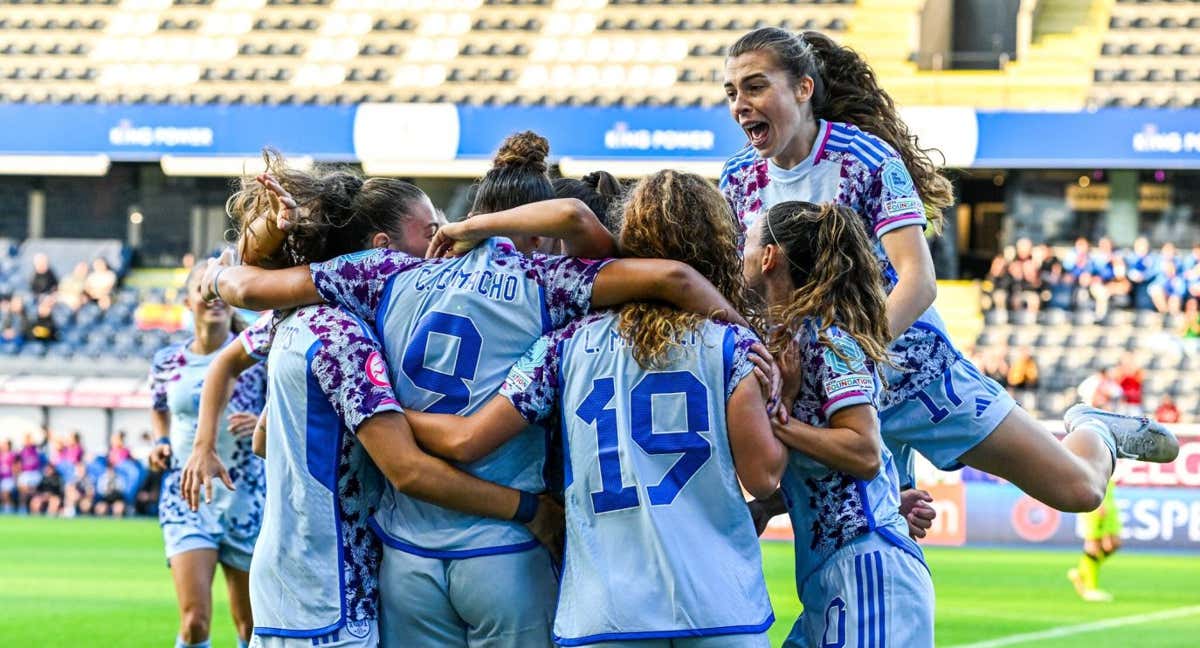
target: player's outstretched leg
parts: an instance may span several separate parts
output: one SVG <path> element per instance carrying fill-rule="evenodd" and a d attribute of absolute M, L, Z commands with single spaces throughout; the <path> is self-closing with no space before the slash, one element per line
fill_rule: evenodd
<path fill-rule="evenodd" d="M 993 432 L 959 458 L 962 463 L 1006 479 L 1034 498 L 1058 510 L 1069 512 L 1093 511 L 1100 505 L 1117 456 L 1123 447 L 1129 452 L 1135 451 L 1147 460 L 1171 461 L 1178 452 L 1178 442 L 1160 426 L 1152 426 L 1155 441 L 1147 442 L 1136 418 L 1112 414 L 1077 416 L 1068 423 L 1068 435 L 1060 442 L 1034 418 L 1019 407 L 1014 407 Z"/>

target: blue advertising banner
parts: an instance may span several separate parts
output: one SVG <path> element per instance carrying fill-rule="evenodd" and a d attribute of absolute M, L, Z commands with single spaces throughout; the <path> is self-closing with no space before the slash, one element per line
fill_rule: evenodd
<path fill-rule="evenodd" d="M 164 155 L 252 157 L 265 145 L 321 160 L 354 161 L 386 159 L 454 161 L 486 160 L 508 134 L 531 129 L 551 140 L 551 159 L 572 158 L 593 160 L 688 162 L 722 161 L 745 145 L 745 136 L 724 108 L 493 107 L 440 104 L 365 104 L 358 106 L 256 106 L 52 105 L 0 104 L 0 155 L 107 155 L 115 161 L 156 161 Z M 967 108 L 933 107 L 903 110 L 906 119 L 925 144 L 940 148 L 951 166 L 995 168 L 1200 168 L 1200 110 L 1105 109 L 1092 112 L 1028 112 L 978 111 Z"/>
<path fill-rule="evenodd" d="M 0 132 L 0 154 L 39 154 L 62 155 L 103 153 L 118 161 L 156 161 L 163 155 L 256 156 L 264 145 L 272 146 L 290 154 L 302 154 L 325 160 L 355 160 L 352 137 L 355 109 L 351 107 L 309 106 L 250 106 L 48 105 L 0 104 L 0 121 L 6 125 Z"/>
<path fill-rule="evenodd" d="M 999 112 L 977 111 L 978 129 L 978 144 L 972 166 L 1002 168 L 1069 168 L 1076 167 L 1139 168 L 1200 168 L 1200 110 L 1105 109 L 1092 112 L 1051 113 L 1047 112 Z"/>
<path fill-rule="evenodd" d="M 746 144 L 746 137 L 725 108 L 708 108 L 486 107 L 458 106 L 460 129 L 458 152 L 460 158 L 490 157 L 504 138 L 517 131 L 533 130 L 550 140 L 552 156 L 627 159 L 701 159 L 724 160 Z"/>

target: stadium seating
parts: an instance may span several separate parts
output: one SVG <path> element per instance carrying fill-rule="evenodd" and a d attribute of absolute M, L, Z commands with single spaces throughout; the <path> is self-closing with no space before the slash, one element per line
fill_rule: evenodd
<path fill-rule="evenodd" d="M 1196 36 L 1200 27 L 1200 4 L 1175 0 L 1118 0 L 1112 8 L 1109 26 L 1094 72 L 1094 85 L 1089 98 L 1093 104 L 1101 106 L 1180 107 L 1200 107 L 1200 43 Z"/>
<path fill-rule="evenodd" d="M 1144 386 L 1145 403 L 1152 409 L 1165 393 L 1172 396 L 1186 423 L 1200 418 L 1200 348 L 1187 348 L 1177 335 L 1181 322 L 1180 317 L 1147 311 L 1112 310 L 1104 320 L 1097 321 L 1090 312 L 1072 313 L 1052 309 L 1036 314 L 1025 311 L 991 311 L 986 314 L 985 326 L 975 343 L 978 350 L 1008 347 L 1010 363 L 1022 347 L 1030 348 L 1039 366 L 1040 379 L 1036 390 L 1019 390 L 1015 395 L 1018 401 L 1039 418 L 1056 419 L 1072 404 L 1080 400 L 1076 389 L 1089 376 L 1101 369 L 1114 367 L 1123 353 L 1131 352 L 1137 364 L 1147 370 Z"/>
<path fill-rule="evenodd" d="M 306 103 L 337 104 L 364 101 L 448 101 L 478 103 L 719 103 L 723 97 L 716 87 L 726 48 L 742 31 L 766 25 L 844 33 L 853 20 L 854 0 L 575 0 L 119 0 L 5 0 L 0 25 L 1 78 L 0 101 L 80 103 Z"/>

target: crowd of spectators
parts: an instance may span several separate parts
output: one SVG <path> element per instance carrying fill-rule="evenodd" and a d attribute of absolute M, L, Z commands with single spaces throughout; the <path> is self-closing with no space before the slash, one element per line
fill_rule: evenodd
<path fill-rule="evenodd" d="M 86 515 L 121 517 L 131 513 L 152 514 L 156 512 L 158 496 L 158 475 L 147 470 L 147 453 L 136 456 L 126 444 L 126 432 L 113 433 L 106 453 L 90 455 L 83 446 L 80 434 L 57 435 L 45 430 L 40 444 L 33 433 L 26 433 L 18 449 L 10 438 L 0 438 L 0 512 L 67 517 Z"/>
<path fill-rule="evenodd" d="M 1101 368 L 1084 380 L 1076 390 L 1082 401 L 1096 407 L 1139 416 L 1148 414 L 1161 423 L 1178 423 L 1181 419 L 1181 413 L 1170 394 L 1164 394 L 1159 398 L 1152 412 L 1144 396 L 1143 387 L 1145 380 L 1145 370 L 1135 364 L 1132 354 L 1124 354 L 1116 366 L 1109 368 Z"/>
<path fill-rule="evenodd" d="M 1022 238 L 994 258 L 984 283 L 984 310 L 1037 310 L 1047 308 L 1074 311 L 1092 309 L 1102 319 L 1111 307 L 1154 311 L 1173 314 L 1190 313 L 1189 330 L 1200 336 L 1200 268 L 1200 245 L 1193 246 L 1190 252 L 1182 252 L 1171 242 L 1153 250 L 1147 238 L 1139 237 L 1130 249 L 1116 249 L 1110 239 L 1102 238 L 1094 246 L 1085 238 L 1077 239 L 1072 248 L 1061 255 L 1048 245 L 1035 245 L 1030 239 Z"/>
<path fill-rule="evenodd" d="M 67 317 L 77 314 L 85 305 L 92 304 L 102 313 L 111 307 L 118 278 L 105 259 L 97 257 L 90 266 L 85 262 L 79 262 L 68 276 L 60 279 L 51 268 L 46 254 L 35 254 L 32 260 L 33 266 L 27 293 L 18 293 L 0 298 L 0 340 L 18 345 L 27 340 L 53 342 L 59 339 L 60 318 L 55 313 L 62 310 Z"/>

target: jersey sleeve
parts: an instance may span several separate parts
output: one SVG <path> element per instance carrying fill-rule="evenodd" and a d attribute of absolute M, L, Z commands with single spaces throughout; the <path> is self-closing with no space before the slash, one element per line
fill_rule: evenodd
<path fill-rule="evenodd" d="M 535 254 L 528 258 L 529 268 L 544 291 L 544 303 L 549 316 L 550 323 L 553 328 L 563 327 L 567 323 L 588 313 L 591 303 L 593 286 L 598 272 L 612 259 L 596 260 L 551 255 Z"/>
<path fill-rule="evenodd" d="M 737 387 L 753 370 L 755 366 L 750 360 L 750 347 L 760 341 L 754 332 L 744 327 L 736 325 L 728 325 L 725 331 L 723 347 L 724 364 L 726 380 L 726 399 L 730 398 Z"/>
<path fill-rule="evenodd" d="M 169 411 L 167 391 L 170 383 L 179 379 L 179 372 L 182 362 L 182 355 L 177 345 L 171 345 L 158 351 L 154 356 L 149 376 L 149 384 L 152 410 L 163 412 Z"/>
<path fill-rule="evenodd" d="M 322 344 L 310 360 L 310 369 L 325 396 L 347 428 L 356 432 L 363 422 L 375 415 L 388 411 L 403 412 L 396 399 L 390 382 L 388 369 L 379 344 L 363 326 L 344 316 L 330 318 L 321 336 Z"/>
<path fill-rule="evenodd" d="M 239 335 L 239 341 L 248 355 L 258 361 L 265 361 L 270 349 L 272 325 L 274 320 L 274 313 L 265 313 Z"/>
<path fill-rule="evenodd" d="M 915 224 L 923 228 L 927 225 L 924 206 L 909 172 L 901 159 L 893 153 L 869 177 L 863 203 L 864 215 L 870 224 L 877 238 L 891 231 Z"/>
<path fill-rule="evenodd" d="M 499 393 L 510 401 L 526 421 L 533 423 L 546 420 L 554 414 L 561 390 L 561 377 L 559 357 L 559 342 L 569 335 L 561 329 L 538 339 L 511 369 Z"/>
<path fill-rule="evenodd" d="M 840 410 L 853 405 L 867 404 L 875 405 L 876 382 L 863 351 L 854 338 L 835 327 L 830 327 L 824 331 L 832 345 L 820 342 L 818 336 L 808 339 L 803 352 L 803 367 L 814 376 L 822 414 L 827 418 Z"/>
<path fill-rule="evenodd" d="M 324 262 L 310 264 L 310 270 L 314 284 L 324 300 L 340 306 L 369 323 L 374 323 L 377 312 L 389 281 L 394 275 L 421 265 L 425 260 L 384 248 L 347 254 Z"/>
<path fill-rule="evenodd" d="M 265 365 L 260 362 L 241 373 L 237 378 L 227 409 L 233 412 L 246 412 L 259 415 L 265 407 L 267 371 Z"/>

